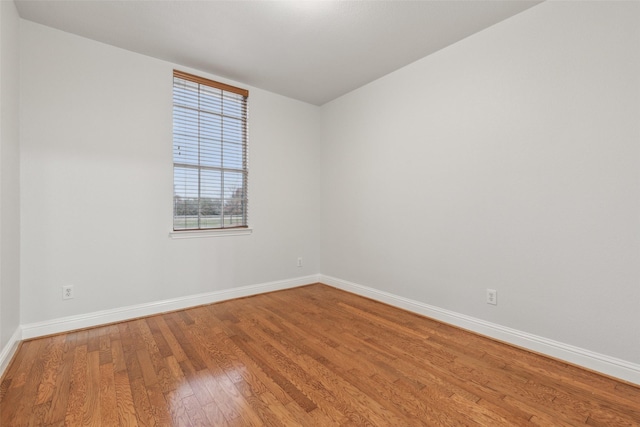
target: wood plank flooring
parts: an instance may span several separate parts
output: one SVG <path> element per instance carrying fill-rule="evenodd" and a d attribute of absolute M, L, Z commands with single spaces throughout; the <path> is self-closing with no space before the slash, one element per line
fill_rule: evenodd
<path fill-rule="evenodd" d="M 240 299 L 24 342 L 0 383 L 0 426 L 10 426 L 357 426 L 475 426 L 516 426 L 533 425 L 556 426 L 640 426 L 640 388 L 524 351 L 423 317 L 322 285 L 314 285 Z"/>

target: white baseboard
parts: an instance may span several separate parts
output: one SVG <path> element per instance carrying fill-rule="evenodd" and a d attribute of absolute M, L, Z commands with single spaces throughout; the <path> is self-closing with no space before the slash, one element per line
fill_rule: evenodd
<path fill-rule="evenodd" d="M 318 281 L 334 287 L 438 320 L 453 325 L 511 344 L 549 356 L 636 384 L 640 385 L 640 365 L 630 362 L 577 347 L 503 326 L 430 305 L 365 286 L 321 274 Z"/>
<path fill-rule="evenodd" d="M 292 288 L 318 282 L 319 275 L 311 275 L 291 279 L 210 292 L 172 299 L 89 313 L 22 325 L 22 339 L 27 339 L 102 325 L 155 314 L 183 309 L 199 305 L 207 304 L 269 292 Z"/>
<path fill-rule="evenodd" d="M 5 370 L 10 362 L 17 349 L 22 337 L 21 328 L 22 327 L 18 326 L 15 331 L 6 344 L 0 351 L 0 378 L 4 374 Z"/>

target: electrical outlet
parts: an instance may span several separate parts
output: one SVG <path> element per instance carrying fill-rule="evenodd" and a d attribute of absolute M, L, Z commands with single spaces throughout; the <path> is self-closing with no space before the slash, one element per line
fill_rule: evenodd
<path fill-rule="evenodd" d="M 74 297 L 74 295 L 73 286 L 63 286 L 62 289 L 63 292 L 62 297 L 64 299 L 73 299 Z"/>
<path fill-rule="evenodd" d="M 487 304 L 497 305 L 497 291 L 493 289 L 487 289 L 486 292 L 486 300 Z"/>
<path fill-rule="evenodd" d="M 303 261 L 302 257 L 298 257 L 297 260 L 297 267 L 302 267 L 303 265 Z"/>

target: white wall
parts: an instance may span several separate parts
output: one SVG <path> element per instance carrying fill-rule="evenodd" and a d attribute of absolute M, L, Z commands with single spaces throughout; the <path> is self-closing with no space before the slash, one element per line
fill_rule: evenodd
<path fill-rule="evenodd" d="M 319 207 L 319 108 L 249 87 L 250 201 L 250 224 L 254 230 L 250 236 L 173 240 L 167 236 L 172 227 L 172 64 L 115 48 L 23 20 L 21 28 L 21 94 L 22 324 L 26 324 L 81 314 L 318 273 Z M 62 301 L 61 286 L 67 284 L 75 286 L 75 299 Z M 298 255 L 305 259 L 303 268 L 295 266 Z"/>
<path fill-rule="evenodd" d="M 631 362 L 640 363 L 640 25 L 640 4 L 636 2 L 546 2 L 374 82 L 322 107 L 322 168 L 321 269 L 323 274 Z M 498 289 L 498 306 L 485 304 L 485 288 Z"/>
<path fill-rule="evenodd" d="M 19 27 L 19 18 L 13 2 L 1 1 L 0 6 L 0 128 L 0 355 L 7 354 L 9 342 L 18 329 L 20 318 L 19 306 L 20 290 L 19 286 L 20 224 L 19 197 L 19 121 L 18 113 L 19 107 L 19 47 L 18 43 Z M 2 370 L 2 357 L 0 357 L 0 373 Z"/>

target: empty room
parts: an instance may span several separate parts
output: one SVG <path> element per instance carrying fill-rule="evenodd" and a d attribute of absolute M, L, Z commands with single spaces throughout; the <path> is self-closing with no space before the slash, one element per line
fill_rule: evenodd
<path fill-rule="evenodd" d="M 0 426 L 441 426 L 640 426 L 640 1 L 196 1 L 0 0 Z"/>

